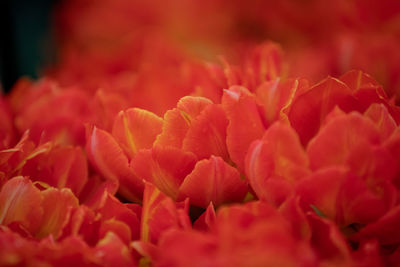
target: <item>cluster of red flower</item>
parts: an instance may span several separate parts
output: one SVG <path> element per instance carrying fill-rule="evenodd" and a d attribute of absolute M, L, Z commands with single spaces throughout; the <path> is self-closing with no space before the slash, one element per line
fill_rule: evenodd
<path fill-rule="evenodd" d="M 384 1 L 372 12 L 375 1 L 337 1 L 322 24 L 309 28 L 321 18 L 307 15 L 312 11 L 319 15 L 322 1 L 229 1 L 192 1 L 70 0 L 58 10 L 58 26 L 61 30 L 60 62 L 38 81 L 20 80 L 9 94 L 0 100 L 0 266 L 7 266 L 345 266 L 383 266 L 400 264 L 400 108 L 396 104 L 400 70 L 397 50 L 388 57 L 377 56 L 383 63 L 376 69 L 370 67 L 375 61 L 367 55 L 378 52 L 392 53 L 400 42 L 399 36 L 393 35 L 400 8 L 396 2 Z M 315 83 L 319 75 L 338 72 L 358 64 L 370 70 L 383 80 L 385 88 L 363 71 L 349 71 L 337 78 L 329 77 Z M 254 47 L 251 43 L 266 33 L 288 43 L 304 39 L 301 44 L 289 46 L 287 58 L 278 44 L 268 41 Z M 349 29 L 339 50 L 329 42 L 343 33 L 344 23 Z M 215 63 L 212 56 L 221 49 L 228 56 Z M 360 43 L 370 37 L 378 43 L 378 51 L 374 45 Z M 383 35 L 377 34 L 382 27 L 389 28 Z M 308 79 L 296 78 L 299 73 L 308 75 Z M 197 24 L 204 16 L 209 16 L 204 24 Z M 359 12 L 359 21 L 354 14 L 354 8 Z M 327 37 L 326 28 L 333 32 Z M 200 62 L 208 57 L 210 63 Z"/>

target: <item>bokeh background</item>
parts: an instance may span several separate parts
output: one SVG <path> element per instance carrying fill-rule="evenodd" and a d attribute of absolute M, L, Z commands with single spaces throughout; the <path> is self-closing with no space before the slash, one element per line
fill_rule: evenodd
<path fill-rule="evenodd" d="M 240 1 L 214 0 L 198 1 L 194 0 L 142 1 L 118 0 L 66 0 L 62 1 L 50 0 L 7 0 L 2 2 L 1 10 L 3 23 L 1 62 L 1 79 L 5 90 L 9 90 L 18 78 L 23 75 L 35 78 L 51 74 L 58 79 L 71 81 L 65 73 L 66 66 L 76 65 L 82 71 L 76 71 L 72 76 L 103 76 L 101 69 L 87 71 L 94 57 L 99 61 L 114 62 L 115 72 L 122 72 L 131 69 L 133 62 L 139 62 L 138 47 L 147 41 L 151 43 L 157 42 L 161 46 L 170 46 L 188 56 L 203 60 L 218 62 L 218 56 L 223 55 L 232 62 L 239 61 L 241 55 L 249 46 L 269 40 L 275 41 L 281 45 L 289 62 L 289 76 L 304 76 L 316 82 L 327 75 L 338 76 L 351 69 L 360 69 L 376 77 L 390 95 L 398 98 L 400 87 L 400 56 L 398 52 L 400 41 L 400 0 L 342 0 L 331 2 L 312 0 L 304 0 L 264 1 L 260 0 Z M 90 63 L 85 63 L 72 64 L 73 57 L 77 57 Z M 126 62 L 115 62 L 121 57 L 125 58 Z"/>

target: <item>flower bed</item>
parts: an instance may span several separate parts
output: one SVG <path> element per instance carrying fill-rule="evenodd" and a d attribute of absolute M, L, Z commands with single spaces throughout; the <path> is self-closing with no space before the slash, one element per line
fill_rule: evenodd
<path fill-rule="evenodd" d="M 0 266 L 340 266 L 395 266 L 400 264 L 400 211 L 399 200 L 400 178 L 400 107 L 396 104 L 399 96 L 399 36 L 395 35 L 400 7 L 395 2 L 383 1 L 375 13 L 363 1 L 340 1 L 324 22 L 311 28 L 322 8 L 317 0 L 301 4 L 294 1 L 255 3 L 208 1 L 200 5 L 195 1 L 171 1 L 168 12 L 163 11 L 159 2 L 124 1 L 89 1 L 65 1 L 58 11 L 58 26 L 60 30 L 60 60 L 57 66 L 51 66 L 39 80 L 20 79 L 9 94 L 1 97 L 0 105 Z M 314 11 L 316 17 L 291 14 L 297 7 Z M 270 41 L 256 42 L 266 34 L 283 44 Z M 203 15 L 210 15 L 203 26 L 195 22 Z M 380 82 L 362 70 L 349 70 L 354 67 L 370 71 Z M 241 29 L 250 22 L 255 32 Z M 216 57 L 221 50 L 226 56 Z"/>

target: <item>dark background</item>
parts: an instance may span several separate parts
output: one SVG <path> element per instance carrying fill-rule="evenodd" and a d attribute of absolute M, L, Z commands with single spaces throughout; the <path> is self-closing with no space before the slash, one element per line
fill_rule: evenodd
<path fill-rule="evenodd" d="M 19 77 L 26 76 L 33 78 L 37 78 L 40 74 L 41 69 L 55 60 L 54 31 L 52 27 L 52 11 L 58 1 L 55 0 L 2 0 L 0 3 L 1 46 L 0 47 L 0 79 L 3 91 L 8 92 Z"/>

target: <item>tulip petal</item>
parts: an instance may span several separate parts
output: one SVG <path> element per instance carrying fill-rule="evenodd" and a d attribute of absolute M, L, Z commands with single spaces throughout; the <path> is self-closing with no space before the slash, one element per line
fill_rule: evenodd
<path fill-rule="evenodd" d="M 394 207 L 397 197 L 397 191 L 389 181 L 385 181 L 370 185 L 372 184 L 367 181 L 349 172 L 347 177 L 343 183 L 337 199 L 338 203 L 338 209 L 341 215 L 337 220 L 338 224 L 347 226 L 351 224 L 364 225 L 371 223 L 377 220 Z"/>
<path fill-rule="evenodd" d="M 297 97 L 291 107 L 289 114 L 288 113 L 289 120 L 292 126 L 297 132 L 303 145 L 306 145 L 309 141 L 318 131 L 327 114 L 337 105 L 345 111 L 354 110 L 357 106 L 355 100 L 352 96 L 352 92 L 345 83 L 333 78 L 329 77 L 328 78 L 319 83 L 303 94 Z"/>
<path fill-rule="evenodd" d="M 208 158 L 213 155 L 222 157 L 224 160 L 229 161 L 229 156 L 226 145 L 226 130 L 228 123 L 224 110 L 218 105 L 213 104 L 205 108 L 192 122 L 190 127 L 187 132 L 182 146 L 183 150 L 190 151 L 192 152 L 200 159 Z"/>
<path fill-rule="evenodd" d="M 194 263 L 199 266 L 208 266 L 213 267 L 220 266 L 217 263 L 217 254 L 218 252 L 217 239 L 213 236 L 194 231 L 185 231 L 173 229 L 165 233 L 160 240 L 158 253 L 154 253 L 152 260 L 156 266 L 175 266 L 177 267 L 192 266 Z"/>
<path fill-rule="evenodd" d="M 98 215 L 91 209 L 84 205 L 82 205 L 77 208 L 74 208 L 71 212 L 70 218 L 68 222 L 62 230 L 62 234 L 59 238 L 60 241 L 71 236 L 80 236 L 88 245 L 93 246 L 98 242 L 99 236 L 99 229 L 101 225 L 101 222 Z"/>
<path fill-rule="evenodd" d="M 398 244 L 400 241 L 400 233 L 398 229 L 400 222 L 400 206 L 396 206 L 396 207 L 392 209 L 378 220 L 368 225 L 362 229 L 354 235 L 350 237 L 353 240 L 359 241 L 362 240 L 377 239 L 383 245 Z"/>
<path fill-rule="evenodd" d="M 395 132 L 384 142 L 383 147 L 389 151 L 392 157 L 395 161 L 395 166 L 400 166 L 400 157 L 397 155 L 400 155 L 400 128 L 397 128 Z M 400 169 L 399 167 L 395 177 L 392 182 L 398 188 L 400 188 L 400 177 L 399 173 Z"/>
<path fill-rule="evenodd" d="M 135 202 L 139 202 L 143 192 L 143 184 L 142 180 L 137 178 L 129 167 L 129 163 L 127 158 L 113 137 L 105 131 L 94 127 L 90 134 L 86 145 L 86 149 L 90 162 L 98 171 L 102 175 L 108 180 L 114 181 L 118 181 L 120 184 L 119 192 L 126 198 Z"/>
<path fill-rule="evenodd" d="M 105 266 L 132 267 L 138 266 L 134 261 L 131 253 L 128 247 L 117 235 L 110 231 L 106 233 L 106 234 L 98 243 L 95 248 L 97 255 L 100 255 L 102 263 Z"/>
<path fill-rule="evenodd" d="M 262 140 L 258 140 L 252 143 L 246 157 L 246 173 L 250 184 L 260 199 L 280 199 L 271 196 L 275 195 L 279 195 L 279 186 L 282 190 L 286 191 L 284 184 L 273 186 L 274 181 L 278 182 L 280 179 L 285 180 L 289 187 L 301 179 L 309 174 L 308 165 L 308 159 L 295 131 L 290 127 L 282 123 L 278 122 L 268 128 L 264 135 Z M 265 190 L 271 187 L 272 190 Z M 274 179 L 269 181 L 270 178 Z"/>
<path fill-rule="evenodd" d="M 65 188 L 60 190 L 54 188 L 50 188 L 41 192 L 43 197 L 42 205 L 44 213 L 43 214 L 43 219 L 40 228 L 36 234 L 37 238 L 42 238 L 52 234 L 56 240 L 60 236 L 63 228 L 68 222 L 72 209 L 78 207 L 78 200 L 73 194 L 70 190 Z"/>
<path fill-rule="evenodd" d="M 129 226 L 125 223 L 119 220 L 115 219 L 110 219 L 102 222 L 100 227 L 99 230 L 99 238 L 102 239 L 106 237 L 110 232 L 117 236 L 124 244 L 129 244 L 132 240 L 131 238 L 132 234 Z"/>
<path fill-rule="evenodd" d="M 313 251 L 306 242 L 294 238 L 290 223 L 271 206 L 266 203 L 260 202 L 251 202 L 240 206 L 236 205 L 220 208 L 217 213 L 216 226 L 216 233 L 218 238 L 219 252 L 219 257 L 226 262 L 226 266 L 315 266 L 315 256 Z"/>
<path fill-rule="evenodd" d="M 180 99 L 177 104 L 177 108 L 182 111 L 183 111 L 183 115 L 190 121 L 197 116 L 208 106 L 212 104 L 212 101 L 206 98 L 202 97 L 185 96 Z"/>
<path fill-rule="evenodd" d="M 279 207 L 279 211 L 285 219 L 286 218 L 292 225 L 293 233 L 295 237 L 296 237 L 300 240 L 311 240 L 311 228 L 309 223 L 304 212 L 301 208 L 300 203 L 300 198 L 296 196 L 295 198 L 290 198 L 286 201 Z"/>
<path fill-rule="evenodd" d="M 197 97 L 187 96 L 180 99 L 177 105 L 177 108 L 167 111 L 164 116 L 164 123 L 162 128 L 162 132 L 156 139 L 154 146 L 173 146 L 178 148 L 182 148 L 182 143 L 190 126 L 192 122 L 207 106 L 212 104 L 211 100 L 201 97 Z"/>
<path fill-rule="evenodd" d="M 160 235 L 168 229 L 177 229 L 181 228 L 181 224 L 179 215 L 178 210 L 173 200 L 165 195 L 153 185 L 149 183 L 145 183 L 145 187 L 143 201 L 143 205 L 141 221 L 141 240 L 145 242 L 150 242 L 156 244 L 160 237 Z"/>
<path fill-rule="evenodd" d="M 311 206 L 317 208 L 326 218 L 334 219 L 338 217 L 338 202 L 337 198 L 342 185 L 347 176 L 346 170 L 344 168 L 336 167 L 331 167 L 314 172 L 312 175 L 300 181 L 296 188 L 297 195 L 300 196 L 301 202 L 305 210 L 311 210 Z"/>
<path fill-rule="evenodd" d="M 211 158 L 202 160 L 197 163 L 192 173 L 187 176 L 179 188 L 179 198 L 182 199 L 186 197 L 190 197 L 190 203 L 196 206 L 206 208 L 211 202 L 217 206 L 218 206 L 224 203 L 235 202 L 239 202 L 243 200 L 247 192 L 247 185 L 242 179 L 241 181 L 239 172 L 218 157 L 211 156 Z"/>
<path fill-rule="evenodd" d="M 157 254 L 155 254 L 153 260 L 157 266 L 175 266 L 179 267 L 188 266 L 192 266 L 194 262 L 199 266 L 205 266 L 216 267 L 218 247 L 217 246 L 217 241 L 215 237 L 210 235 L 193 231 L 187 231 L 177 230 L 173 229 L 164 234 L 160 240 L 160 249 Z"/>
<path fill-rule="evenodd" d="M 121 203 L 118 199 L 109 193 L 105 193 L 102 205 L 96 211 L 102 215 L 102 220 L 117 220 L 117 223 L 124 223 L 124 225 L 128 227 L 129 232 L 129 236 L 124 237 L 120 236 L 121 239 L 127 241 L 135 240 L 139 238 L 139 226 L 140 224 L 139 219 L 139 215 L 137 214 L 130 208 L 125 204 Z M 110 226 L 117 224 L 112 222 L 111 221 Z M 120 228 L 120 226 L 118 225 L 115 227 Z"/>
<path fill-rule="evenodd" d="M 0 224 L 7 225 L 13 222 L 19 222 L 33 234 L 40 226 L 42 220 L 43 212 L 41 205 L 43 198 L 40 191 L 34 186 L 28 178 L 24 177 L 15 177 L 6 182 L 1 189 L 0 194 Z"/>
<path fill-rule="evenodd" d="M 116 117 L 112 131 L 112 134 L 121 147 L 128 156 L 128 158 L 132 159 L 139 149 L 151 148 L 157 135 L 161 133 L 162 127 L 162 119 L 153 113 L 148 111 L 137 108 L 132 108 L 125 111 L 121 111 Z"/>
<path fill-rule="evenodd" d="M 334 223 L 328 219 L 322 218 L 315 214 L 311 213 L 307 215 L 311 226 L 312 232 L 311 243 L 319 257 L 322 264 L 323 263 L 332 264 L 332 266 L 353 266 L 349 247 L 344 237 L 340 231 Z"/>
<path fill-rule="evenodd" d="M 338 116 L 323 127 L 316 137 L 309 143 L 307 151 L 310 161 L 310 165 L 311 169 L 315 170 L 319 168 L 336 165 L 340 165 L 345 163 L 352 149 L 362 145 L 366 142 L 369 144 L 378 144 L 380 141 L 380 136 L 378 131 L 372 121 L 364 117 L 358 113 L 354 112 L 347 115 Z"/>
<path fill-rule="evenodd" d="M 382 104 L 375 104 L 377 103 L 373 104 L 365 111 L 364 116 L 366 116 L 372 120 L 376 125 L 378 128 L 381 135 L 382 140 L 385 140 L 390 137 L 390 135 L 394 132 L 397 127 L 397 125 L 393 118 L 388 111 L 386 107 Z"/>
<path fill-rule="evenodd" d="M 93 209 L 95 209 L 100 206 L 102 197 L 105 193 L 109 193 L 115 195 L 117 192 L 119 186 L 119 182 L 117 181 L 104 180 L 100 177 L 98 175 L 94 175 L 89 178 L 80 196 L 80 202 Z"/>
<path fill-rule="evenodd" d="M 266 42 L 252 50 L 248 57 L 245 59 L 242 79 L 243 81 L 243 85 L 250 89 L 253 93 L 258 86 L 267 81 L 273 80 L 277 78 L 282 76 L 284 71 L 283 52 L 279 45 L 271 42 Z"/>
<path fill-rule="evenodd" d="M 179 109 L 175 108 L 171 110 L 168 110 L 164 115 L 164 121 L 161 134 L 157 136 L 155 143 L 154 141 L 154 146 L 172 146 L 178 148 L 182 148 L 182 143 L 187 132 L 190 126 L 190 122 L 185 119 L 182 112 Z"/>
<path fill-rule="evenodd" d="M 66 187 L 71 189 L 75 195 L 79 195 L 88 180 L 88 171 L 87 160 L 81 148 L 82 147 L 59 146 L 53 147 L 49 145 L 46 149 L 45 145 L 39 146 L 35 151 L 39 151 L 44 148 L 44 153 L 37 154 L 35 157 L 29 156 L 20 171 L 23 176 L 30 176 L 33 181 L 37 181 L 44 182 L 53 187 L 62 188 Z"/>
<path fill-rule="evenodd" d="M 360 70 L 351 70 L 342 75 L 339 79 L 347 85 L 352 91 L 356 91 L 362 88 L 373 86 L 379 86 L 378 82 L 369 75 L 365 73 Z"/>
<path fill-rule="evenodd" d="M 248 148 L 252 141 L 261 138 L 266 128 L 260 113 L 260 107 L 257 105 L 255 97 L 246 89 L 242 87 L 232 87 L 228 90 L 225 89 L 222 100 L 222 105 L 227 115 L 229 122 L 227 129 L 227 140 L 226 140 L 228 151 L 232 160 L 238 167 L 239 171 L 244 172 L 245 166 L 245 158 Z"/>
<path fill-rule="evenodd" d="M 131 162 L 131 166 L 136 175 L 141 178 L 152 183 L 163 192 L 174 199 L 177 197 L 179 187 L 185 178 L 193 169 L 196 162 L 196 158 L 194 154 L 190 152 L 186 152 L 173 147 L 153 147 L 152 149 L 139 151 Z"/>
<path fill-rule="evenodd" d="M 216 219 L 216 215 L 215 210 L 213 203 L 210 203 L 207 208 L 199 218 L 195 221 L 193 227 L 195 228 L 193 229 L 204 231 L 206 232 L 210 230 L 214 225 Z"/>
<path fill-rule="evenodd" d="M 271 124 L 276 120 L 283 116 L 283 118 L 287 117 L 286 113 L 299 91 L 303 91 L 308 85 L 304 80 L 296 79 L 295 80 L 281 81 L 278 77 L 278 79 L 272 81 L 266 82 L 259 86 L 256 91 L 257 98 L 260 99 L 265 109 L 264 109 L 266 120 Z"/>

